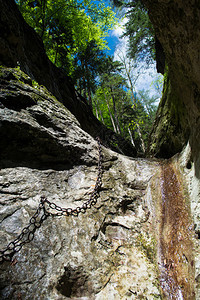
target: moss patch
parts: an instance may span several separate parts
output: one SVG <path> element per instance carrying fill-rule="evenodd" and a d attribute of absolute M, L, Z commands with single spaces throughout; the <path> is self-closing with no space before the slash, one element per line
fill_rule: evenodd
<path fill-rule="evenodd" d="M 142 233 L 138 235 L 136 243 L 139 248 L 141 248 L 141 249 L 147 258 L 153 263 L 155 263 L 156 251 L 156 243 L 155 239 L 149 236 L 147 236 L 147 234 Z"/>

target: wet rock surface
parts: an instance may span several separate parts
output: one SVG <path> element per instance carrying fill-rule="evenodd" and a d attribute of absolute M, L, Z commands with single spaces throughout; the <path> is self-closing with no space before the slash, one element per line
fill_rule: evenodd
<path fill-rule="evenodd" d="M 174 165 L 169 163 L 167 164 L 163 164 L 161 174 L 161 196 L 162 200 L 160 210 L 161 210 L 160 221 L 160 236 L 159 240 L 160 260 L 161 283 L 165 295 L 170 299 L 195 299 L 194 284 L 194 267 L 193 244 L 193 226 L 190 214 L 190 208 L 186 190 L 184 192 L 184 186 L 181 184 L 179 172 L 172 166 Z"/>

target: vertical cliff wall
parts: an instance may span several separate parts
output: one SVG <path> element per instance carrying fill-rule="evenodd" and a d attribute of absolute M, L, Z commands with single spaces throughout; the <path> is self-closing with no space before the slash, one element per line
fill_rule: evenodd
<path fill-rule="evenodd" d="M 174 1 L 158 0 L 160 1 L 143 0 L 149 11 L 149 15 L 155 29 L 156 35 L 162 45 L 165 53 L 166 61 L 168 68 L 168 79 L 165 86 L 164 96 L 157 115 L 156 125 L 152 133 L 152 139 L 151 152 L 160 156 L 169 156 L 180 150 L 183 144 L 190 140 L 190 144 L 192 148 L 192 153 L 194 161 L 199 167 L 200 139 L 200 68 L 199 70 L 200 58 L 199 52 L 200 46 L 200 6 L 199 1 L 186 1 L 180 0 Z M 196 168 L 197 177 L 199 177 L 199 168 Z"/>

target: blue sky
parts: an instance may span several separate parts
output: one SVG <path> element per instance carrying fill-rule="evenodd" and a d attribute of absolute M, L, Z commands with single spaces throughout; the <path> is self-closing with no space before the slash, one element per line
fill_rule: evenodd
<path fill-rule="evenodd" d="M 110 55 L 114 55 L 115 50 L 116 48 L 119 43 L 119 38 L 112 34 L 114 32 L 112 31 L 111 30 L 109 35 L 106 39 L 108 43 L 108 48 L 109 46 L 110 50 L 106 50 L 106 52 Z"/>

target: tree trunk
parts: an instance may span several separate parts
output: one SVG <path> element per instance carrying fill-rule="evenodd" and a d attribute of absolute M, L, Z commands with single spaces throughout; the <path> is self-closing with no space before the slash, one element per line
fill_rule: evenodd
<path fill-rule="evenodd" d="M 56 51 L 55 56 L 54 63 L 56 66 L 57 60 L 58 48 L 58 44 L 56 42 Z"/>
<path fill-rule="evenodd" d="M 145 152 L 145 146 L 143 138 L 142 139 L 142 134 L 141 133 L 139 124 L 136 122 L 137 130 L 139 137 L 141 145 L 142 151 L 144 154 Z"/>
<path fill-rule="evenodd" d="M 84 73 L 85 73 L 85 65 L 83 60 L 81 59 L 80 58 L 81 62 L 81 68 L 83 73 L 82 80 L 82 94 L 81 95 L 86 99 L 87 99 L 86 94 L 86 81 Z"/>
<path fill-rule="evenodd" d="M 133 138 L 132 133 L 130 129 L 130 127 L 128 127 L 128 131 L 131 141 L 132 144 L 135 148 L 135 144 Z"/>
<path fill-rule="evenodd" d="M 99 120 L 100 119 L 99 116 L 98 110 L 96 102 L 97 101 L 93 101 L 95 106 L 95 110 L 97 119 Z"/>
<path fill-rule="evenodd" d="M 101 119 L 102 123 L 105 125 L 104 119 L 102 113 L 101 109 L 100 109 L 98 100 L 98 98 L 96 103 L 95 100 L 93 100 L 95 104 L 95 108 L 96 106 L 97 108 L 99 111 L 99 112 Z"/>
<path fill-rule="evenodd" d="M 87 81 L 87 87 L 88 97 L 89 105 L 92 109 L 93 108 L 92 101 L 91 90 L 89 85 Z"/>
<path fill-rule="evenodd" d="M 104 96 L 108 109 L 110 117 L 113 127 L 114 132 L 117 133 L 116 125 L 115 124 L 111 111 L 110 106 L 105 94 L 105 92 L 103 89 L 104 95 Z"/>
<path fill-rule="evenodd" d="M 41 39 L 43 37 L 45 30 L 45 24 L 46 26 L 45 22 L 45 18 L 46 4 L 46 0 L 42 0 L 41 2 L 42 8 L 42 26 Z"/>
<path fill-rule="evenodd" d="M 124 63 L 125 69 L 128 80 L 131 88 L 131 92 L 133 101 L 133 109 L 136 110 L 136 100 L 134 94 L 134 88 L 133 83 L 131 79 L 130 72 L 127 68 L 125 61 Z M 144 154 L 145 152 L 145 147 L 144 140 L 143 140 L 139 124 L 138 123 L 136 120 L 134 120 L 136 124 L 137 128 L 137 130 L 140 141 L 141 147 Z"/>
<path fill-rule="evenodd" d="M 121 134 L 121 130 L 119 122 L 118 115 L 117 113 L 115 100 L 113 92 L 113 88 L 111 87 L 110 86 L 112 100 L 113 104 L 114 116 L 116 124 L 117 131 L 120 135 Z"/>
<path fill-rule="evenodd" d="M 130 85 L 130 87 L 133 103 L 133 109 L 136 110 L 136 101 L 134 93 L 134 85 L 138 78 L 139 74 L 138 74 L 134 80 L 134 84 L 131 76 L 131 63 L 129 59 L 129 62 L 127 62 L 125 57 L 122 53 L 122 56 L 117 55 L 122 63 L 123 63 L 125 72 Z M 144 140 L 143 140 L 139 124 L 138 123 L 135 119 L 134 122 L 136 123 L 138 135 L 140 140 L 141 147 L 143 152 L 145 152 L 145 147 Z"/>
<path fill-rule="evenodd" d="M 93 108 L 92 101 L 91 90 L 91 86 L 89 74 L 89 71 L 87 63 L 85 61 L 85 72 L 86 82 L 86 86 L 88 98 L 89 105 L 92 109 Z"/>

